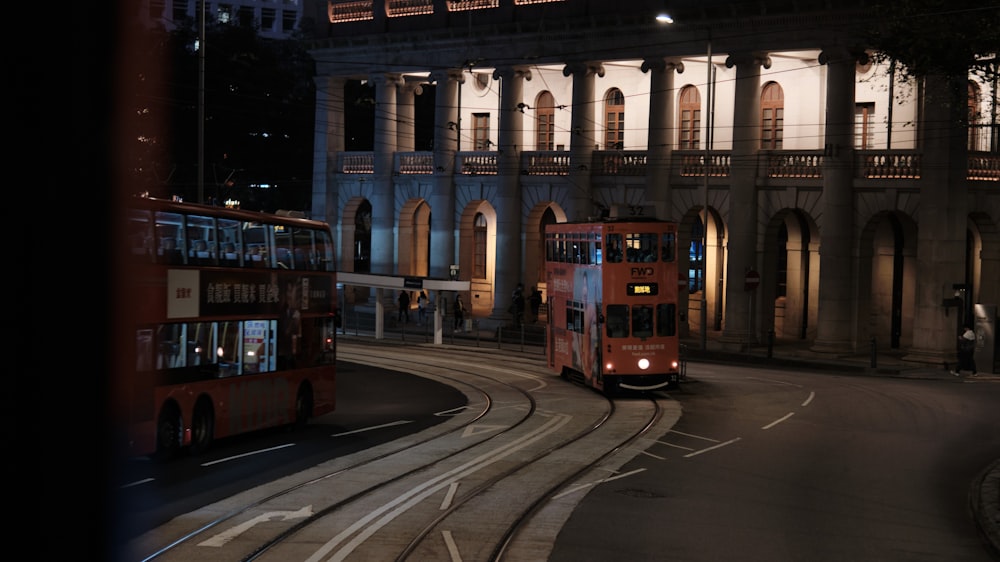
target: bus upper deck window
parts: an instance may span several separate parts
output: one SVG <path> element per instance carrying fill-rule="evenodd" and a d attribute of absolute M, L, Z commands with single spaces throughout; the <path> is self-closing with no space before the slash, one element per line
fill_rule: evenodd
<path fill-rule="evenodd" d="M 607 239 L 607 261 L 610 263 L 621 263 L 623 256 L 622 238 L 621 234 L 608 234 Z"/>

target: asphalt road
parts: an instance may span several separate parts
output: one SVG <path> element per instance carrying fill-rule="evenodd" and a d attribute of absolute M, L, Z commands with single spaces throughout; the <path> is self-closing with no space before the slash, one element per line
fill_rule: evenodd
<path fill-rule="evenodd" d="M 574 511 L 559 534 L 549 560 L 553 562 L 594 560 L 765 561 L 921 560 L 988 561 L 993 559 L 969 511 L 970 486 L 980 472 L 1000 455 L 1000 384 L 966 385 L 940 381 L 844 376 L 693 363 L 683 388 L 671 395 L 681 403 L 684 414 L 667 438 L 620 469 L 626 476 L 595 486 Z"/>

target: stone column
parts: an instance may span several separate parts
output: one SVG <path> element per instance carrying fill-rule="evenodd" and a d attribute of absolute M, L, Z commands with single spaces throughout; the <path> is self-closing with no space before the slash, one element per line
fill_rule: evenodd
<path fill-rule="evenodd" d="M 965 283 L 966 235 L 968 224 L 968 156 L 965 124 L 967 120 L 967 76 L 956 76 L 930 76 L 925 79 L 925 95 L 920 126 L 923 158 L 918 183 L 920 190 L 917 250 L 915 315 L 912 346 L 906 359 L 937 364 L 956 362 L 956 340 L 958 333 L 958 308 L 943 306 L 943 300 L 955 297 L 953 285 Z"/>
<path fill-rule="evenodd" d="M 819 228 L 821 233 L 817 333 L 813 348 L 818 351 L 851 351 L 858 310 L 854 296 L 857 289 L 855 263 L 853 258 L 854 238 L 853 172 L 854 152 L 853 146 L 856 73 L 855 69 L 857 57 L 844 47 L 824 49 L 818 61 L 827 66 L 825 134 L 825 153 L 823 161 L 823 208 Z"/>
<path fill-rule="evenodd" d="M 315 81 L 316 85 L 315 121 L 314 136 L 311 218 L 327 222 L 334 226 L 335 247 L 339 248 L 339 218 L 337 184 L 329 178 L 339 171 L 335 169 L 338 154 L 345 150 L 345 125 L 344 96 L 345 78 L 317 77 Z"/>
<path fill-rule="evenodd" d="M 423 79 L 414 79 L 401 82 L 398 89 L 397 112 L 397 152 L 413 152 L 415 148 L 415 114 L 414 99 L 416 95 L 422 94 Z"/>
<path fill-rule="evenodd" d="M 497 150 L 499 187 L 496 198 L 497 225 L 494 293 L 492 317 L 499 319 L 507 317 L 506 310 L 514 289 L 521 278 L 524 267 L 522 262 L 524 253 L 522 192 L 520 182 L 520 154 L 523 149 L 524 116 L 517 106 L 522 100 L 524 80 L 530 80 L 532 76 L 529 67 L 503 67 L 495 70 L 493 77 L 500 80 L 501 96 L 500 101 Z"/>
<path fill-rule="evenodd" d="M 395 273 L 396 258 L 395 253 L 394 233 L 396 225 L 396 216 L 393 175 L 393 165 L 396 146 L 396 109 L 397 89 L 401 81 L 401 75 L 392 73 L 372 74 L 369 80 L 374 85 L 376 100 L 374 130 L 374 163 L 373 186 L 370 197 L 372 208 L 371 259 L 371 273 L 391 274 Z"/>
<path fill-rule="evenodd" d="M 740 348 L 757 340 L 752 324 L 751 300 L 757 296 L 745 290 L 746 273 L 751 269 L 758 270 L 758 227 L 757 223 L 758 197 L 756 188 L 757 156 L 760 143 L 760 67 L 770 68 L 770 61 L 764 53 L 738 53 L 730 56 L 725 63 L 727 67 L 736 67 L 734 100 L 733 145 L 731 160 L 728 249 L 727 255 L 725 319 L 721 341 L 725 347 Z"/>
<path fill-rule="evenodd" d="M 436 88 L 433 156 L 434 166 L 433 191 L 430 197 L 430 203 L 432 215 L 431 230 L 431 247 L 429 273 L 431 277 L 448 278 L 450 264 L 459 264 L 459 256 L 456 249 L 458 234 L 457 225 L 460 217 L 456 211 L 456 193 L 453 174 L 455 161 L 458 129 L 448 123 L 458 123 L 458 83 L 464 80 L 462 69 L 451 69 L 433 73 L 431 77 L 436 83 Z M 470 272 L 463 266 L 462 278 L 469 279 Z"/>
<path fill-rule="evenodd" d="M 671 188 L 669 180 L 671 155 L 676 136 L 674 125 L 676 112 L 675 108 L 674 73 L 683 73 L 684 67 L 683 62 L 657 57 L 645 59 L 641 67 L 642 73 L 650 72 L 650 90 L 645 201 L 655 207 L 657 218 L 668 220 L 677 220 L 673 215 Z"/>
<path fill-rule="evenodd" d="M 566 65 L 563 70 L 564 76 L 573 77 L 570 159 L 568 176 L 571 192 L 567 199 L 569 208 L 565 209 L 569 220 L 584 220 L 596 214 L 591 191 L 592 156 L 597 142 L 595 136 L 595 108 L 599 105 L 594 98 L 594 75 L 604 77 L 604 68 L 600 63 L 586 62 L 574 62 Z"/>

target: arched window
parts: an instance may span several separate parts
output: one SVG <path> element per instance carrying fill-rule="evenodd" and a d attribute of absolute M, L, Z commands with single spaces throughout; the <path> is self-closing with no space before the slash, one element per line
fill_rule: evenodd
<path fill-rule="evenodd" d="M 987 151 L 988 147 L 986 129 L 981 122 L 982 115 L 980 111 L 981 91 L 979 85 L 972 81 L 968 81 L 968 150 L 971 151 Z"/>
<path fill-rule="evenodd" d="M 761 149 L 770 149 L 775 150 L 782 149 L 783 133 L 783 93 L 781 88 L 776 82 L 769 82 L 764 87 L 761 94 Z"/>
<path fill-rule="evenodd" d="M 605 96 L 605 149 L 610 150 L 620 150 L 624 148 L 624 106 L 625 102 L 623 93 L 617 88 L 611 88 Z"/>
<path fill-rule="evenodd" d="M 543 151 L 549 151 L 554 150 L 554 99 L 551 93 L 546 91 L 540 93 L 536 100 L 536 150 Z"/>
<path fill-rule="evenodd" d="M 372 207 L 369 201 L 365 200 L 359 206 L 355 215 L 354 250 L 354 271 L 361 273 L 369 273 L 371 270 L 371 237 Z"/>
<path fill-rule="evenodd" d="M 700 145 L 700 125 L 701 117 L 700 94 L 696 87 L 689 85 L 682 88 L 679 98 L 678 109 L 679 136 L 678 143 L 679 149 L 698 149 Z"/>
<path fill-rule="evenodd" d="M 478 279 L 482 279 L 486 278 L 486 268 L 487 258 L 486 254 L 487 244 L 487 222 L 485 216 L 481 213 L 477 213 L 474 220 L 474 238 L 473 261 L 473 278 Z"/>

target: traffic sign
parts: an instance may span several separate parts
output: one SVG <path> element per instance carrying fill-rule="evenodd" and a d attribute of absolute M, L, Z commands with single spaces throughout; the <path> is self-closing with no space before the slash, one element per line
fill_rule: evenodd
<path fill-rule="evenodd" d="M 746 274 L 745 281 L 745 291 L 753 291 L 759 286 L 760 282 L 760 275 L 757 271 L 753 270 L 749 270 Z"/>

